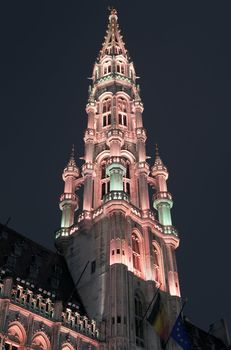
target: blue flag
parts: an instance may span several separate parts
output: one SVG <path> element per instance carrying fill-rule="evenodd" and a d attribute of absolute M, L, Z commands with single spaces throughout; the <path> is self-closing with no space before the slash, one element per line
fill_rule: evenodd
<path fill-rule="evenodd" d="M 181 346 L 183 350 L 191 350 L 191 347 L 189 338 L 187 333 L 182 319 L 181 314 L 180 314 L 177 319 L 171 333 L 171 337 L 175 340 L 177 344 Z"/>

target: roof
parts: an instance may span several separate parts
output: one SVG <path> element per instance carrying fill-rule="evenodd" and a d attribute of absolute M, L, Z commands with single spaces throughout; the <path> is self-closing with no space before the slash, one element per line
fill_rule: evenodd
<path fill-rule="evenodd" d="M 86 315 L 86 311 L 78 294 L 64 258 L 58 253 L 48 249 L 0 223 L 0 270 L 2 270 L 5 276 L 11 276 L 15 282 L 28 283 L 33 287 L 34 291 L 38 293 L 42 291 L 50 292 L 54 300 L 62 300 L 64 307 L 69 303 L 76 305 L 80 314 Z"/>

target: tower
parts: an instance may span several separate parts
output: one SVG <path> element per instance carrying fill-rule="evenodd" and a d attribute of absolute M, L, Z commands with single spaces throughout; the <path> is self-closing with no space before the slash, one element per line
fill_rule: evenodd
<path fill-rule="evenodd" d="M 178 232 L 172 225 L 171 215 L 172 197 L 167 188 L 168 171 L 161 159 L 156 146 L 155 162 L 152 167 L 147 163 L 146 148 L 146 132 L 143 126 L 143 107 L 136 79 L 136 72 L 125 46 L 118 23 L 117 11 L 114 9 L 110 11 L 108 27 L 101 51 L 94 66 L 86 111 L 88 120 L 84 138 L 85 148 L 84 162 L 81 173 L 76 164 L 73 150 L 69 161 L 63 173 L 64 191 L 60 199 L 60 208 L 62 212 L 61 228 L 56 232 L 56 245 L 65 257 L 75 284 L 78 280 L 78 290 L 90 317 L 95 318 L 100 326 L 103 349 L 161 349 L 159 339 L 147 322 L 143 322 L 143 316 L 155 292 L 159 287 L 170 320 L 175 320 L 180 304 L 180 293 L 175 254 L 175 250 L 179 244 Z M 83 199 L 79 198 L 75 192 L 83 185 Z M 176 345 L 169 343 L 168 349 L 176 349 Z"/>

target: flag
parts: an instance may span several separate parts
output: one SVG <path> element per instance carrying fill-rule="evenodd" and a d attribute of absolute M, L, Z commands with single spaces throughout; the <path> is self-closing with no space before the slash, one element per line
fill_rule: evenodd
<path fill-rule="evenodd" d="M 175 340 L 177 344 L 181 346 L 183 350 L 191 350 L 191 347 L 189 338 L 186 330 L 185 329 L 184 323 L 182 318 L 181 313 L 180 313 L 171 332 L 171 337 Z"/>
<path fill-rule="evenodd" d="M 149 316 L 147 319 L 150 324 L 154 329 L 161 339 L 162 341 L 166 341 L 168 339 L 169 331 L 169 322 L 166 310 L 164 305 L 162 301 L 161 300 L 160 293 L 158 293 L 157 299 Z"/>

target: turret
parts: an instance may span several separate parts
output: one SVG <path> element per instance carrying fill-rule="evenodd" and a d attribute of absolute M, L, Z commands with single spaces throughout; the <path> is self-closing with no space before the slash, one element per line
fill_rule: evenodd
<path fill-rule="evenodd" d="M 74 145 L 67 165 L 64 169 L 63 174 L 62 176 L 65 183 L 64 186 L 64 193 L 61 195 L 60 200 L 60 208 L 62 211 L 61 228 L 67 228 L 73 225 L 74 221 L 74 213 L 78 208 L 78 198 L 75 192 L 75 180 L 80 176 L 80 172 L 79 169 L 76 164 L 74 154 Z"/>
<path fill-rule="evenodd" d="M 156 144 L 155 156 L 155 160 L 154 164 L 151 169 L 151 175 L 155 178 L 156 182 L 156 192 L 153 197 L 153 204 L 154 208 L 158 211 L 158 217 L 161 224 L 163 225 L 172 226 L 171 213 L 171 209 L 173 205 L 172 196 L 168 191 L 167 186 L 168 173 L 167 168 L 164 164 L 160 157 L 158 147 Z"/>

